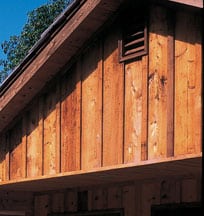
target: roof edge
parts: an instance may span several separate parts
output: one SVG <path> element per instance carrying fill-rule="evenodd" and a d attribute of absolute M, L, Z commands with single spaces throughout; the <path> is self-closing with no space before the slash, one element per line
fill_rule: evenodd
<path fill-rule="evenodd" d="M 41 38 L 30 51 L 28 55 L 20 65 L 15 69 L 13 74 L 6 80 L 1 88 L 0 103 L 0 132 L 4 130 L 17 115 L 20 112 L 25 108 L 33 97 L 37 95 L 42 88 L 55 76 L 57 72 L 62 71 L 67 64 L 81 49 L 89 40 L 113 14 L 117 9 L 125 0 L 76 0 L 76 4 L 74 8 L 66 14 L 67 10 L 55 21 L 56 22 L 43 33 Z"/>
<path fill-rule="evenodd" d="M 0 86 L 0 97 L 4 94 L 15 81 L 21 74 L 24 70 L 35 57 L 46 45 L 53 37 L 53 35 L 57 33 L 64 25 L 73 15 L 81 6 L 86 0 L 73 0 L 67 7 L 54 21 L 41 35 L 40 39 L 32 46 L 28 53 L 18 66 L 17 65 L 8 77 L 4 80 Z"/>
<path fill-rule="evenodd" d="M 40 39 L 32 46 L 28 53 L 18 66 L 16 66 L 12 72 L 0 85 L 0 97 L 7 91 L 12 84 L 20 75 L 24 70 L 25 68 L 35 57 L 44 47 L 49 41 L 51 39 L 51 35 L 53 36 L 54 32 L 58 32 L 60 28 L 62 28 L 64 23 L 73 15 L 86 0 L 73 0 L 67 7 L 54 21 L 41 35 Z M 199 8 L 203 8 L 203 0 L 167 0 L 167 1 L 181 4 L 195 7 Z"/>
<path fill-rule="evenodd" d="M 177 3 L 186 5 L 191 6 L 198 8 L 203 8 L 203 0 L 168 0 L 168 1 Z"/>

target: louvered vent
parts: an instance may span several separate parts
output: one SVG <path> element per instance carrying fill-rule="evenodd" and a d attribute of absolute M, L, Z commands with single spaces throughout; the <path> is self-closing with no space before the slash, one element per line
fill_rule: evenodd
<path fill-rule="evenodd" d="M 147 27 L 145 21 L 140 19 L 135 19 L 131 17 L 129 17 L 128 21 L 123 25 L 123 29 L 122 38 L 119 42 L 119 47 L 120 59 L 121 63 L 123 61 L 130 60 L 134 58 L 136 58 L 140 56 L 148 54 L 147 53 Z"/>

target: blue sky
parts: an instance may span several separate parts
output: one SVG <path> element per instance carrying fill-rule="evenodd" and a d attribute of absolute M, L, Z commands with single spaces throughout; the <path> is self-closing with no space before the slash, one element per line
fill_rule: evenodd
<path fill-rule="evenodd" d="M 27 20 L 27 13 L 40 6 L 49 2 L 49 0 L 0 0 L 0 45 L 4 40 L 9 40 L 10 36 L 15 35 L 19 35 L 23 27 Z M 4 55 L 2 50 L 0 46 L 0 59 L 4 58 Z"/>

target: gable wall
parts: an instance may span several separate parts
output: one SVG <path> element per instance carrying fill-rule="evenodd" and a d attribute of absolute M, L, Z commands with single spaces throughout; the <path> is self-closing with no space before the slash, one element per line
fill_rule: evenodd
<path fill-rule="evenodd" d="M 60 73 L 45 88 L 13 122 L 7 130 L 0 134 L 0 177 L 2 181 L 6 181 L 80 170 L 89 170 L 107 166 L 130 163 L 139 165 L 140 161 L 165 158 L 175 156 L 201 153 L 201 47 L 201 17 L 199 13 L 186 11 L 177 11 L 169 13 L 170 9 L 160 6 L 152 5 L 150 9 L 149 30 L 149 54 L 131 62 L 119 63 L 118 58 L 118 41 L 121 36 L 121 28 L 120 23 L 117 19 L 86 48 L 76 59 L 75 63 Z M 173 15 L 176 24 L 171 23 Z"/>

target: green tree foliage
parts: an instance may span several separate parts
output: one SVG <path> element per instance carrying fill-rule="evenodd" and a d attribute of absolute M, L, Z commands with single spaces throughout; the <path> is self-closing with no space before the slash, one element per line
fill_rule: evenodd
<path fill-rule="evenodd" d="M 35 43 L 39 40 L 41 35 L 52 23 L 55 19 L 73 0 L 51 0 L 46 4 L 41 6 L 28 13 L 27 23 L 24 26 L 19 36 L 14 35 L 10 37 L 9 41 L 4 41 L 1 45 L 1 47 L 6 56 L 6 59 L 0 59 L 0 65 L 3 69 L 0 70 L 0 83 L 9 75 L 16 66 L 20 64 L 20 62 L 24 59 L 28 52 Z"/>

